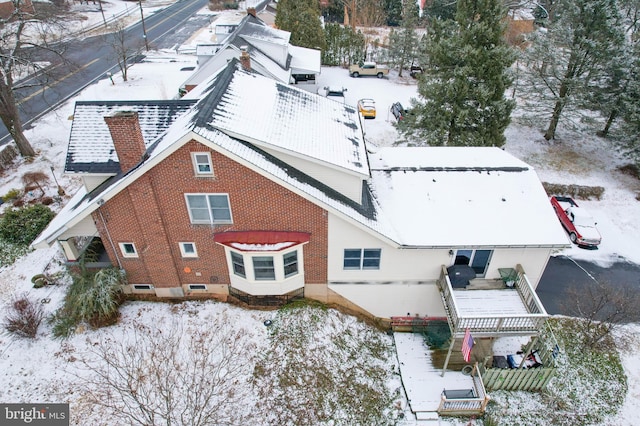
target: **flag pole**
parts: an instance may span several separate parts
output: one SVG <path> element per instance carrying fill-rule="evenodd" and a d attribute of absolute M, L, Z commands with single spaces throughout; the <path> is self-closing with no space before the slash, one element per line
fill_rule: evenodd
<path fill-rule="evenodd" d="M 457 331 L 457 329 L 454 329 L 451 342 L 445 361 L 442 372 L 441 377 L 444 377 L 444 375 L 448 366 L 453 347 L 455 343 Z"/>

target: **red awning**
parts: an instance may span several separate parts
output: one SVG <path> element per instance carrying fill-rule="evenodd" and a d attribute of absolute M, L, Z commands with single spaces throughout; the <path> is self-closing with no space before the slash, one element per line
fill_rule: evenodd
<path fill-rule="evenodd" d="M 277 231 L 228 231 L 214 234 L 214 242 L 225 245 L 241 251 L 280 251 L 295 245 L 309 242 L 311 233 L 302 232 Z"/>

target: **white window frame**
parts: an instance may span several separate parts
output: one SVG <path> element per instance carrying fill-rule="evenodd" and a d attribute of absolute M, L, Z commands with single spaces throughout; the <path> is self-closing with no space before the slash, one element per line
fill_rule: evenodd
<path fill-rule="evenodd" d="M 197 250 L 196 246 L 194 242 L 180 242 L 179 244 L 181 255 L 184 258 L 197 258 L 198 256 Z M 193 249 L 193 252 L 187 251 L 186 246 L 191 245 Z"/>
<path fill-rule="evenodd" d="M 238 252 L 230 250 L 230 255 L 232 271 L 233 271 L 234 275 L 238 276 L 244 279 L 246 279 L 246 269 L 244 259 L 244 255 L 240 252 Z M 242 273 L 238 272 L 235 268 L 236 264 L 241 266 L 243 272 Z M 241 262 L 235 262 L 234 259 L 234 255 L 239 258 Z"/>
<path fill-rule="evenodd" d="M 122 242 L 118 244 L 123 257 L 128 258 L 138 258 L 138 253 L 134 243 L 132 242 Z M 130 247 L 134 250 L 132 252 L 126 249 L 127 246 L 132 246 Z"/>
<path fill-rule="evenodd" d="M 255 281 L 267 281 L 272 282 L 277 281 L 278 275 L 276 269 L 276 260 L 274 255 L 270 254 L 264 254 L 258 255 L 254 254 L 250 254 L 251 261 L 253 273 L 253 277 Z M 262 266 L 258 269 L 255 261 L 260 258 L 264 260 L 271 259 L 271 267 Z M 272 277 L 263 278 L 263 277 L 258 278 L 256 270 L 259 269 L 266 271 L 271 271 L 273 275 Z"/>
<path fill-rule="evenodd" d="M 343 270 L 380 270 L 381 264 L 382 248 L 346 248 L 343 252 Z M 347 267 L 345 264 L 346 256 L 346 251 L 359 251 L 359 266 L 351 266 Z M 378 263 L 376 267 L 368 266 L 365 265 L 365 260 L 369 259 L 375 259 L 378 258 Z M 365 251 L 378 251 L 378 257 L 365 257 Z M 356 257 L 350 257 L 349 259 L 354 259 L 355 261 Z"/>
<path fill-rule="evenodd" d="M 285 279 L 296 275 L 299 274 L 298 250 L 294 250 L 292 251 L 286 252 L 282 254 L 283 266 L 283 274 Z M 286 256 L 290 256 L 288 255 L 294 255 L 295 257 L 295 262 L 291 262 L 288 264 L 286 260 L 285 261 Z M 288 274 L 286 271 L 287 267 L 292 265 L 295 264 L 295 271 Z"/>
<path fill-rule="evenodd" d="M 293 279 L 303 273 L 303 269 L 300 246 L 297 246 L 293 249 L 289 248 L 288 250 L 276 251 L 241 251 L 228 247 L 230 272 L 235 276 L 247 282 L 256 283 L 275 283 L 284 282 Z M 256 278 L 256 266 L 254 262 L 255 258 L 271 258 L 273 265 L 273 278 Z M 285 262 L 285 257 L 295 254 L 295 272 L 286 274 L 286 267 L 288 266 Z M 236 265 L 240 265 L 244 271 L 244 274 L 238 273 L 235 268 Z M 238 262 L 234 262 L 234 256 L 237 256 Z"/>
<path fill-rule="evenodd" d="M 456 259 L 461 252 L 471 252 L 469 259 L 468 265 L 474 269 L 479 266 L 477 264 L 474 266 L 475 257 L 477 252 L 480 251 L 485 252 L 489 252 L 489 254 L 485 264 L 484 265 L 482 274 L 476 271 L 476 277 L 480 278 L 485 277 L 491 261 L 494 251 L 490 249 L 460 249 L 456 250 L 454 258 L 454 265 Z"/>
<path fill-rule="evenodd" d="M 213 176 L 213 166 L 210 152 L 191 152 L 192 161 L 194 169 L 196 176 Z M 206 156 L 207 160 L 206 164 L 198 161 L 198 156 Z M 206 165 L 210 169 L 207 171 L 201 171 L 200 168 L 201 165 Z"/>
<path fill-rule="evenodd" d="M 229 195 L 226 193 L 185 193 L 184 195 L 187 208 L 191 224 L 233 224 L 233 219 L 232 212 L 230 204 Z M 210 198 L 212 196 L 222 196 L 226 197 L 227 209 L 229 213 L 229 219 L 216 220 L 212 215 L 212 211 L 211 207 Z M 189 202 L 189 197 L 204 197 L 207 205 L 208 219 L 206 220 L 200 220 L 202 219 L 194 220 L 192 212 L 192 207 Z"/>

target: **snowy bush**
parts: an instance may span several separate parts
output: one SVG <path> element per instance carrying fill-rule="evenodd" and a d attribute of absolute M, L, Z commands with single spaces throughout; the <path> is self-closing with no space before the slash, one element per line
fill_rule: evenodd
<path fill-rule="evenodd" d="M 56 215 L 47 207 L 40 204 L 6 211 L 0 222 L 0 238 L 8 242 L 16 244 L 28 245 L 40 234 L 53 218 Z"/>
<path fill-rule="evenodd" d="M 126 282 L 126 276 L 123 270 L 115 268 L 107 268 L 94 273 L 85 269 L 73 275 L 73 282 L 66 295 L 64 305 L 54 316 L 51 320 L 53 324 L 53 332 L 56 337 L 67 337 L 72 333 L 79 322 L 85 321 L 95 327 L 105 326 L 113 323 L 117 320 L 118 308 L 122 301 L 122 287 Z"/>
<path fill-rule="evenodd" d="M 40 324 L 44 316 L 44 312 L 41 305 L 30 299 L 25 294 L 14 299 L 11 303 L 4 321 L 4 326 L 5 330 L 12 334 L 22 337 L 29 338 L 35 338 Z"/>

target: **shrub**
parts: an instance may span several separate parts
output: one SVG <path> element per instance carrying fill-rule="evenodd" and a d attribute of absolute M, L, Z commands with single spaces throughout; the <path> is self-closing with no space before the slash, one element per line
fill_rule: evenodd
<path fill-rule="evenodd" d="M 38 328 L 44 316 L 44 313 L 41 305 L 28 298 L 26 295 L 17 297 L 11 304 L 4 322 L 4 327 L 8 332 L 22 337 L 31 338 L 35 338 L 37 333 Z"/>
<path fill-rule="evenodd" d="M 22 176 L 22 180 L 25 186 L 25 191 L 30 191 L 36 189 L 36 188 L 40 190 L 43 197 L 45 194 L 44 186 L 50 181 L 48 177 L 45 173 L 38 171 L 35 172 L 30 172 L 26 173 Z"/>
<path fill-rule="evenodd" d="M 105 326 L 114 323 L 118 317 L 118 308 L 123 300 L 122 286 L 126 283 L 126 276 L 123 270 L 115 268 L 103 269 L 95 273 L 82 268 L 80 272 L 73 276 L 73 282 L 66 295 L 64 305 L 51 319 L 54 336 L 59 337 L 68 337 L 75 329 L 78 323 L 84 321 L 95 327 Z"/>
<path fill-rule="evenodd" d="M 29 251 L 29 247 L 21 244 L 16 244 L 0 240 L 0 267 L 10 265 L 14 263 L 16 259 L 24 255 Z"/>
<path fill-rule="evenodd" d="M 30 244 L 42 231 L 49 223 L 55 215 L 49 208 L 43 205 L 34 205 L 22 208 L 14 209 L 7 211 L 0 221 L 0 238 L 11 243 L 26 245 Z"/>
<path fill-rule="evenodd" d="M 2 198 L 3 201 L 6 202 L 10 200 L 16 199 L 21 195 L 21 191 L 17 189 L 12 189 L 6 193 Z"/>

